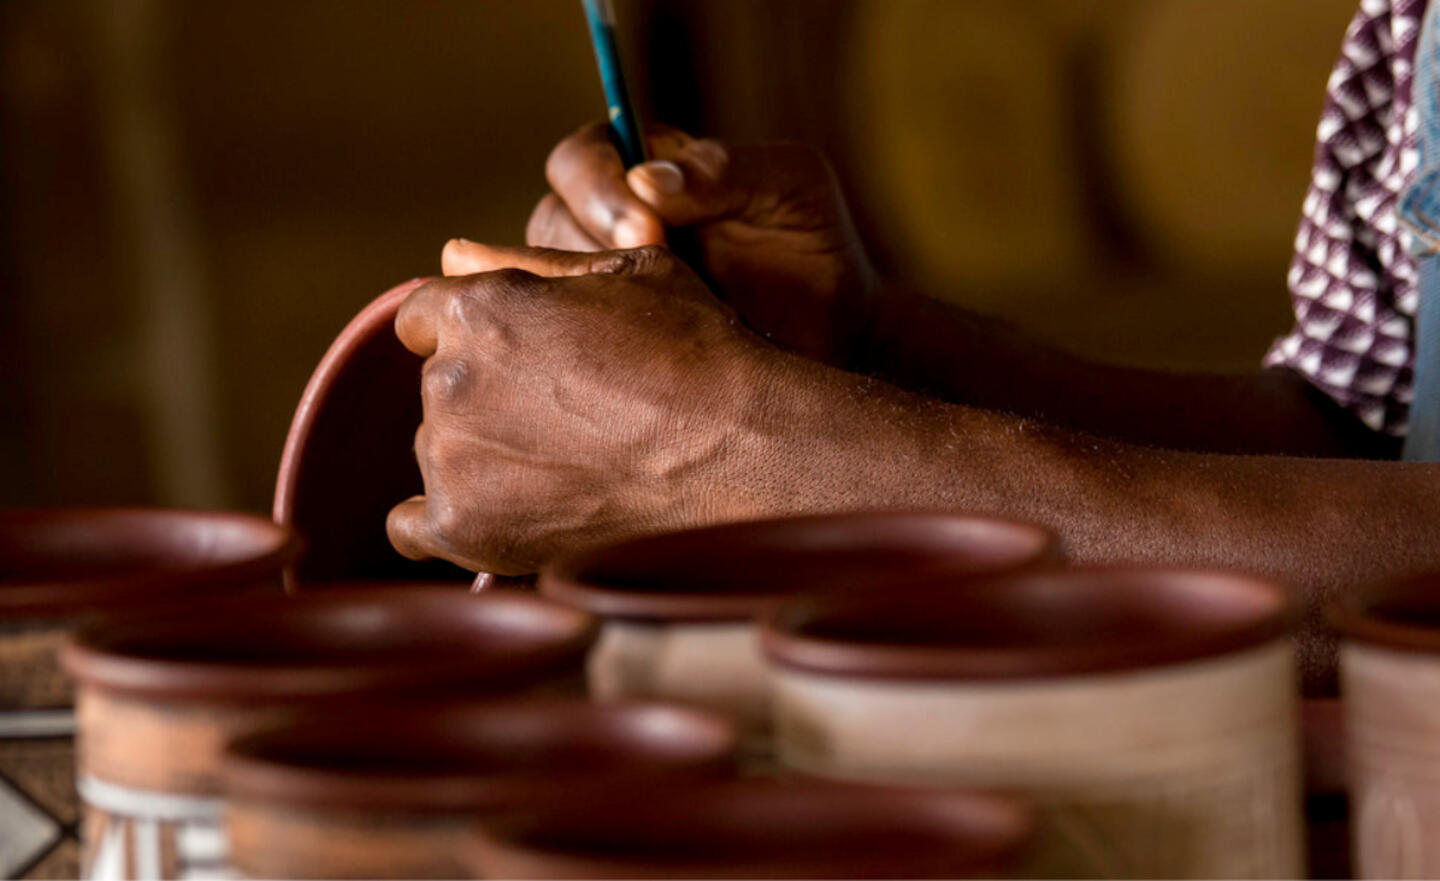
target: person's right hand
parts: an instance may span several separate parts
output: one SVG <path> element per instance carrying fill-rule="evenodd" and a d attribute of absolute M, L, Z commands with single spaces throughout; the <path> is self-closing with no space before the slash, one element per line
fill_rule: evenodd
<path fill-rule="evenodd" d="M 834 364 L 845 364 L 867 321 L 878 282 L 852 223 L 835 175 L 821 154 L 798 144 L 730 145 L 711 139 L 695 139 L 673 128 L 653 126 L 648 139 L 652 160 L 626 172 L 603 123 L 585 127 L 561 142 L 551 153 L 545 170 L 553 192 L 542 199 L 529 220 L 526 237 L 528 245 L 573 250 L 629 248 L 666 243 L 666 228 L 690 228 L 699 247 L 700 270 L 753 330 L 795 351 Z M 456 274 L 464 274 L 468 267 L 454 267 Z"/>

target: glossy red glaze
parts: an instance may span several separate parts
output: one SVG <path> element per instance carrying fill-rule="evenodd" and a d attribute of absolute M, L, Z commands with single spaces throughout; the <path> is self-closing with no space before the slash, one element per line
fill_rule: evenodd
<path fill-rule="evenodd" d="M 88 613 L 117 613 L 155 600 L 215 596 L 231 589 L 272 584 L 278 589 L 281 568 L 297 555 L 301 546 L 291 530 L 263 518 L 244 513 L 151 508 L 85 508 L 77 509 L 28 509 L 0 511 L 0 620 L 27 617 L 66 617 Z"/>
<path fill-rule="evenodd" d="M 876 597 L 798 599 L 780 608 L 763 626 L 762 642 L 767 658 L 781 666 L 833 675 L 912 679 L 976 679 L 1061 676 L 1148 667 L 1219 655 L 1276 640 L 1289 630 L 1294 613 L 1284 588 L 1254 576 L 1225 572 L 1132 568 L 1091 568 L 1031 572 L 969 582 L 959 586 L 919 586 L 902 594 Z"/>
<path fill-rule="evenodd" d="M 598 628 L 589 614 L 528 594 L 499 590 L 473 595 L 462 586 L 336 588 L 295 597 L 281 595 L 232 603 L 205 603 L 170 609 L 161 617 L 83 628 L 62 652 L 67 670 L 86 688 L 155 700 L 190 699 L 245 702 L 317 699 L 366 693 L 489 692 L 517 690 L 553 678 L 578 674 Z"/>
<path fill-rule="evenodd" d="M 738 522 L 643 537 L 581 552 L 546 569 L 539 584 L 543 594 L 604 616 L 656 620 L 744 620 L 766 612 L 776 601 L 802 591 L 845 592 L 923 579 L 942 580 L 989 575 L 1040 566 L 1059 559 L 1056 537 L 1040 526 L 998 518 L 941 512 L 857 512 Z"/>
<path fill-rule="evenodd" d="M 720 778 L 733 770 L 737 734 L 727 719 L 698 709 L 652 702 L 595 703 L 582 700 L 534 699 L 490 702 L 370 703 L 348 707 L 342 713 L 243 738 L 228 748 L 222 771 L 228 796 L 274 806 L 415 812 L 477 811 L 508 807 L 534 797 L 561 798 L 579 779 L 624 773 Z"/>
<path fill-rule="evenodd" d="M 914 789 L 756 778 L 703 785 L 610 782 L 604 787 L 582 788 L 550 806 L 484 821 L 475 834 L 471 856 L 475 877 L 532 878 L 909 878 L 994 877 L 1010 868 L 1032 831 L 1028 811 L 1010 800 L 945 789 Z"/>

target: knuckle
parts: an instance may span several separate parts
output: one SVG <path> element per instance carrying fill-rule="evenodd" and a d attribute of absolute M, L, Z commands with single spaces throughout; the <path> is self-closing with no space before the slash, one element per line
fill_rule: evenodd
<path fill-rule="evenodd" d="M 667 248 L 657 245 L 647 245 L 637 248 L 611 252 L 597 256 L 591 267 L 591 271 L 596 274 L 626 275 L 641 274 L 659 271 L 667 266 L 675 258 Z"/>
<path fill-rule="evenodd" d="M 427 502 L 426 511 L 429 532 L 439 540 L 449 546 L 456 545 L 465 532 L 466 524 L 465 512 L 459 505 L 444 497 L 430 497 Z"/>
<path fill-rule="evenodd" d="M 447 357 L 433 357 L 425 363 L 422 375 L 422 393 L 427 406 L 448 406 L 461 403 L 467 399 L 471 383 L 471 372 L 467 363 L 459 359 Z M 417 445 L 425 440 L 424 436 L 417 432 Z"/>

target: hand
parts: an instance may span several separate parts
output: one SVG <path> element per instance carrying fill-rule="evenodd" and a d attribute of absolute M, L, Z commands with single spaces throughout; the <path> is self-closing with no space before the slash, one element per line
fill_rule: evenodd
<path fill-rule="evenodd" d="M 392 544 L 409 558 L 443 557 L 472 569 L 507 574 L 529 573 L 560 550 L 625 535 L 756 515 L 766 510 L 755 496 L 756 466 L 776 459 L 767 450 L 784 409 L 774 406 L 790 362 L 805 363 L 765 343 L 742 326 L 691 270 L 662 247 L 580 254 L 529 248 L 499 248 L 456 241 L 446 247 L 444 262 L 452 267 L 462 261 L 482 274 L 433 280 L 410 294 L 397 315 L 396 332 L 408 349 L 427 358 L 423 374 L 424 421 L 416 435 L 416 451 L 426 492 L 393 508 L 387 525 Z"/>
<path fill-rule="evenodd" d="M 526 237 L 529 245 L 587 251 L 665 244 L 667 228 L 685 228 L 692 232 L 699 254 L 699 269 L 747 324 L 766 337 L 806 356 L 844 366 L 867 322 L 878 284 L 831 168 L 817 151 L 795 144 L 730 146 L 715 140 L 697 140 L 677 130 L 656 126 L 648 137 L 653 160 L 626 172 L 603 124 L 587 126 L 560 143 L 550 155 L 545 171 L 553 192 L 542 199 L 529 220 Z M 471 270 L 458 264 L 458 275 Z"/>

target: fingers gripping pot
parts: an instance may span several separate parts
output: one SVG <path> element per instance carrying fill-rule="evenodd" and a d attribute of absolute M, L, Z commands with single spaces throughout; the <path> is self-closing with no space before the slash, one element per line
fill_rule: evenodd
<path fill-rule="evenodd" d="M 554 879 L 585 878 L 932 878 L 997 877 L 1012 869 L 1032 830 L 1028 812 L 1012 800 L 951 790 L 846 785 L 813 781 L 780 781 L 750 778 L 702 785 L 654 784 L 642 781 L 612 781 L 602 788 L 585 787 L 563 801 L 486 819 L 477 827 L 469 853 L 474 877 Z"/>
<path fill-rule="evenodd" d="M 294 719 L 302 711 L 332 710 L 359 697 L 475 695 L 540 690 L 567 684 L 577 677 L 596 628 L 588 615 L 532 596 L 498 591 L 476 596 L 456 587 L 335 588 L 319 594 L 231 604 L 205 604 L 152 620 L 85 628 L 66 647 L 63 660 L 77 681 L 78 783 L 86 808 L 83 869 L 86 877 L 170 878 L 227 868 L 227 845 L 221 829 L 218 770 L 221 752 L 228 739 Z"/>
<path fill-rule="evenodd" d="M 799 600 L 782 608 L 766 623 L 762 641 L 774 675 L 777 754 L 783 766 L 833 778 L 996 787 L 1025 793 L 1039 806 L 1041 829 L 1029 871 L 1052 877 L 1296 877 L 1302 872 L 1297 707 L 1287 597 L 1279 586 L 1247 576 L 1187 571 L 1096 569 L 1034 573 L 880 599 Z"/>
<path fill-rule="evenodd" d="M 0 511 L 0 877 L 75 877 L 78 871 L 78 844 L 73 834 L 79 811 L 74 787 L 73 690 L 59 663 L 59 649 L 67 634 L 84 618 L 146 609 L 187 597 L 217 598 L 243 592 L 279 592 L 279 571 L 299 550 L 292 531 L 258 517 L 232 513 L 155 509 L 94 508 Z"/>
<path fill-rule="evenodd" d="M 1342 634 L 1340 670 L 1350 768 L 1350 809 L 1356 871 L 1364 878 L 1425 878 L 1440 875 L 1440 745 L 1440 588 L 1440 575 L 1428 574 L 1353 591 L 1336 606 L 1334 618 Z"/>
<path fill-rule="evenodd" d="M 468 828 L 481 816 L 527 804 L 564 801 L 583 780 L 621 775 L 636 781 L 705 780 L 733 773 L 735 731 L 728 721 L 700 710 L 656 703 L 595 704 L 583 700 L 529 700 L 485 703 L 391 704 L 253 735 L 231 744 L 222 769 L 234 866 L 246 877 L 315 878 L 454 878 L 468 875 L 460 854 Z"/>
<path fill-rule="evenodd" d="M 604 617 L 604 627 L 587 666 L 591 692 L 596 698 L 656 697 L 687 701 L 727 713 L 740 720 L 748 754 L 763 762 L 770 749 L 770 695 L 767 672 L 758 648 L 756 620 L 781 599 L 799 592 L 844 593 L 883 589 L 907 577 L 965 578 L 1041 565 L 1058 556 L 1053 536 L 1043 528 L 1012 521 L 948 513 L 875 512 L 820 515 L 733 523 L 635 539 L 583 552 L 558 563 L 542 574 L 539 590 L 546 595 Z"/>

